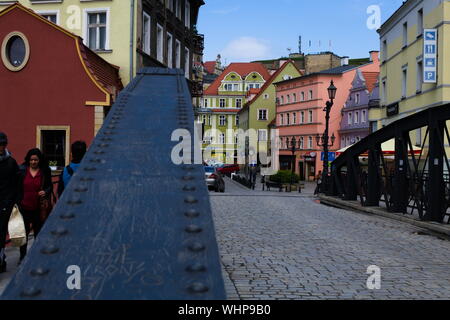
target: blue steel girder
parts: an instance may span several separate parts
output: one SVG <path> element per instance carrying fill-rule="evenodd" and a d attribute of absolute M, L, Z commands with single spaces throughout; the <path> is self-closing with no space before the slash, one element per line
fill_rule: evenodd
<path fill-rule="evenodd" d="M 3 294 L 2 299 L 119 299 L 181 300 L 226 299 L 208 192 L 204 180 L 203 165 L 186 164 L 176 165 L 171 161 L 172 148 L 180 142 L 171 142 L 171 135 L 174 129 L 185 128 L 194 136 L 193 129 L 194 119 L 191 99 L 183 72 L 179 70 L 148 68 L 142 70 L 130 84 L 122 91 L 107 117 L 105 123 L 90 147 L 80 167 L 74 175 L 20 268 Z M 81 290 L 67 284 L 76 283 L 71 266 L 79 267 Z"/>

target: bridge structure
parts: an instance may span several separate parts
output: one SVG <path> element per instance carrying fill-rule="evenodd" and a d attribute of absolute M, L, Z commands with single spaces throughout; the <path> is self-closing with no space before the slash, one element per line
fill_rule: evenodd
<path fill-rule="evenodd" d="M 86 300 L 97 299 L 202 300 L 206 299 L 221 300 L 226 298 L 208 193 L 204 180 L 204 171 L 201 164 L 174 164 L 171 159 L 172 150 L 178 142 L 171 141 L 172 132 L 177 129 L 185 129 L 194 136 L 194 114 L 187 83 L 181 70 L 172 69 L 148 68 L 138 73 L 134 80 L 121 92 L 77 171 L 74 175 L 21 266 L 2 295 L 1 299 L 75 299 Z"/>
<path fill-rule="evenodd" d="M 442 106 L 430 108 L 399 120 L 371 134 L 346 150 L 331 165 L 332 171 L 327 188 L 327 195 L 340 197 L 350 201 L 359 200 L 363 206 L 379 206 L 384 203 L 388 211 L 397 213 L 417 215 L 420 220 L 450 223 L 450 216 L 448 212 L 450 204 L 450 164 L 448 155 L 450 138 L 447 122 L 450 118 L 450 103 Z M 384 142 L 395 140 L 395 151 L 393 155 L 388 155 L 382 147 Z M 411 137 L 417 134 L 417 129 L 421 129 L 420 146 L 413 145 Z"/>

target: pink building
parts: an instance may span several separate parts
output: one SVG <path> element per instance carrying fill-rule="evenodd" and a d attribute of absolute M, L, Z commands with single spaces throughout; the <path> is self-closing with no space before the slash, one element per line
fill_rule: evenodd
<path fill-rule="evenodd" d="M 337 89 L 336 97 L 330 116 L 329 135 L 335 134 L 336 140 L 330 149 L 330 153 L 339 150 L 340 134 L 341 112 L 348 97 L 355 74 L 358 69 L 364 72 L 379 72 L 379 59 L 377 51 L 371 51 L 371 63 L 359 66 L 347 65 L 276 83 L 277 97 L 277 108 L 276 127 L 279 131 L 280 141 L 278 155 L 280 170 L 292 170 L 293 157 L 289 141 L 295 137 L 299 149 L 295 153 L 295 172 L 300 175 L 301 179 L 312 181 L 319 171 L 323 171 L 322 148 L 317 146 L 316 139 L 317 134 L 323 135 L 325 128 L 325 114 L 323 110 L 328 99 L 328 88 L 332 79 Z"/>

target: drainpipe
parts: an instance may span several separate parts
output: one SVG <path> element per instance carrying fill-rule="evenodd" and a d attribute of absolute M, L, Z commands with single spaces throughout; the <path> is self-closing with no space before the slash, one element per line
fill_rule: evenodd
<path fill-rule="evenodd" d="M 131 0 L 130 19 L 130 25 L 131 23 L 130 30 L 130 82 L 132 81 L 134 74 L 133 70 L 134 66 L 134 24 L 135 18 L 134 14 L 135 6 L 135 0 Z"/>

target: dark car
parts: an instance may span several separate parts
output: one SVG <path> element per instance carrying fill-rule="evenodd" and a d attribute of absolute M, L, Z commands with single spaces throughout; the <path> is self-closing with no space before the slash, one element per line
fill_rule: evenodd
<path fill-rule="evenodd" d="M 235 173 L 240 171 L 240 169 L 239 165 L 235 164 L 231 164 L 229 165 L 223 165 L 218 168 L 218 170 L 221 174 L 229 176 L 231 176 L 232 173 Z"/>
<path fill-rule="evenodd" d="M 225 183 L 222 177 L 222 175 L 217 169 L 217 168 L 209 166 L 205 166 L 207 167 L 204 167 L 205 171 L 205 178 L 208 189 L 214 189 L 216 193 L 217 192 L 225 192 Z"/>

